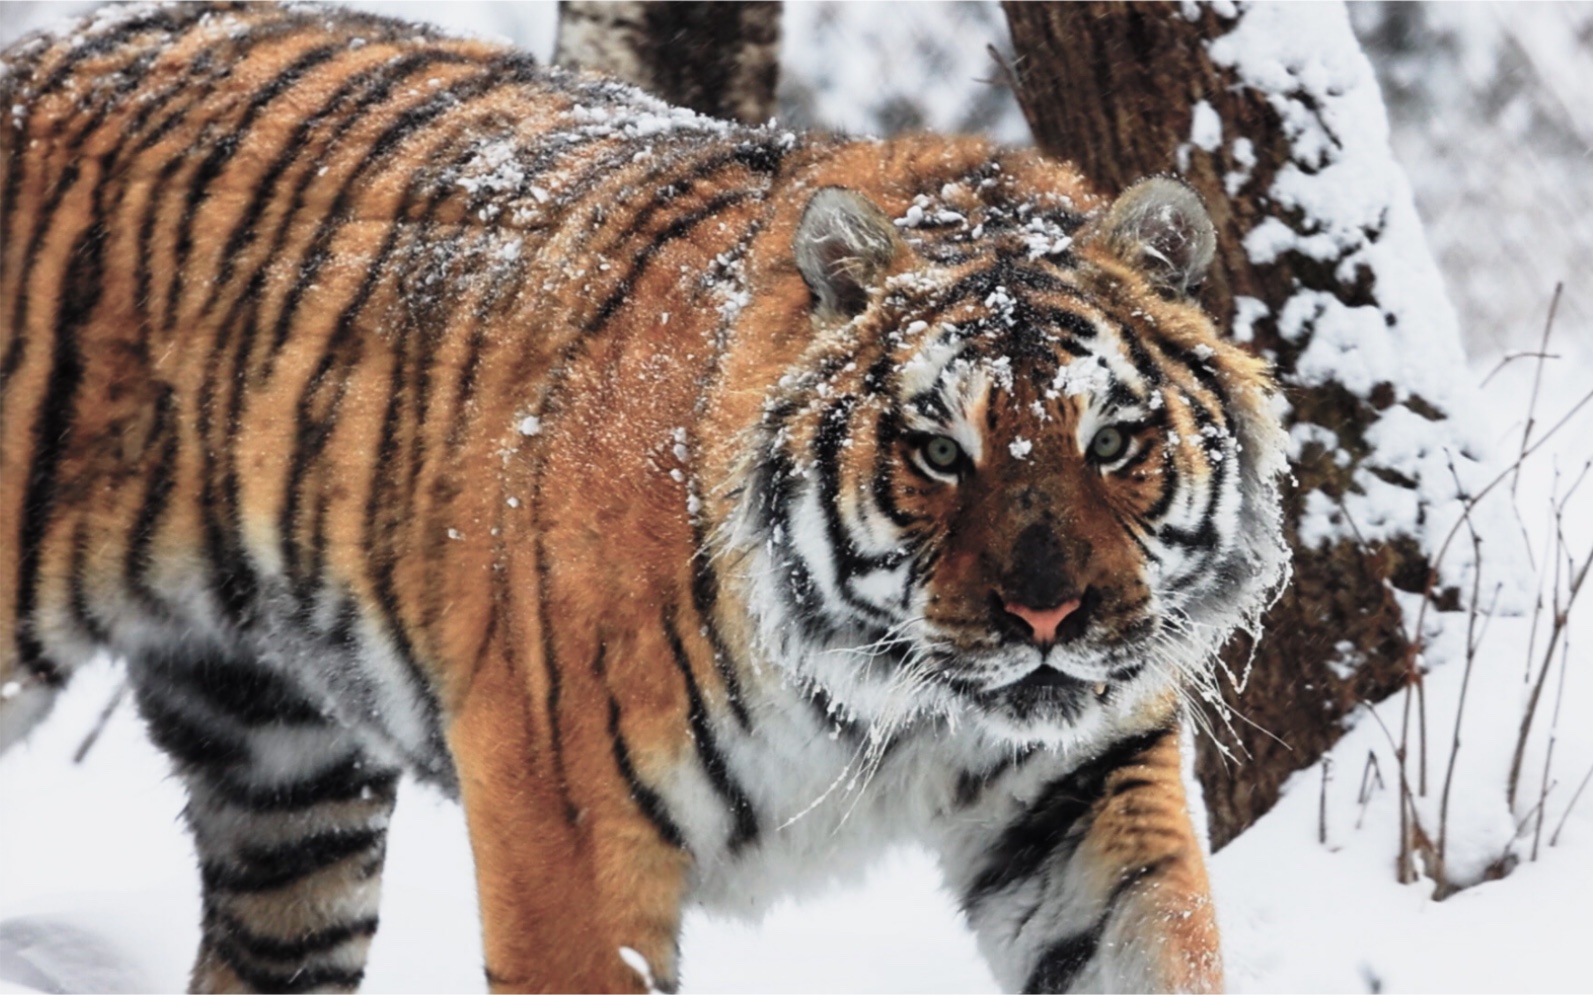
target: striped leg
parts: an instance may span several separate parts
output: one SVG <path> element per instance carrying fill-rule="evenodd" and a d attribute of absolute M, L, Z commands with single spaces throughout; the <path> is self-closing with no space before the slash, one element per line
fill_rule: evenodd
<path fill-rule="evenodd" d="M 1132 739 L 1042 787 L 1026 804 L 1015 805 L 992 787 L 987 804 L 1004 810 L 994 836 L 981 829 L 952 843 L 947 862 L 985 954 L 1003 985 L 1029 992 L 1103 991 L 1204 992 L 1223 988 L 1220 950 L 1201 846 L 1191 824 L 1181 777 L 1177 729 Z"/>
<path fill-rule="evenodd" d="M 288 681 L 257 663 L 237 660 L 175 658 L 143 661 L 135 670 L 140 702 L 154 740 L 175 759 L 190 791 L 187 814 L 200 860 L 204 915 L 201 945 L 191 982 L 194 991 L 351 991 L 357 988 L 376 926 L 386 829 L 395 799 L 398 770 L 371 760 L 357 736 L 328 717 Z"/>

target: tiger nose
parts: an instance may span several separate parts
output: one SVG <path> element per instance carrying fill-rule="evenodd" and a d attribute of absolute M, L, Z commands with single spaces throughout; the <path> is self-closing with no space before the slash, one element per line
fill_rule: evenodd
<path fill-rule="evenodd" d="M 1006 612 L 1020 619 L 1028 625 L 1035 643 L 1044 646 L 1055 642 L 1057 629 L 1064 620 L 1081 606 L 1082 598 L 1074 597 L 1048 609 L 1037 609 L 1016 602 L 1008 601 L 1003 606 Z"/>

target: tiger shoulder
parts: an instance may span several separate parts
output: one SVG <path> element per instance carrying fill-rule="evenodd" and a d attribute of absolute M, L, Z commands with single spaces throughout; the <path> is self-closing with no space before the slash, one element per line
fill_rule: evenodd
<path fill-rule="evenodd" d="M 1180 772 L 1185 703 L 1214 688 L 1214 655 L 1235 627 L 1251 628 L 1288 571 L 1277 496 L 1284 448 L 1265 364 L 1228 341 L 1192 296 L 1216 249 L 1206 209 L 1180 181 L 1151 177 L 1111 199 L 1091 189 L 1071 166 L 974 138 L 859 140 L 708 120 L 612 81 L 541 66 L 515 50 L 373 15 L 307 5 L 183 5 L 110 8 L 62 35 L 32 37 L 5 51 L 0 79 L 0 543 L 17 553 L 0 570 L 0 747 L 25 735 L 78 665 L 104 651 L 124 659 L 143 717 L 186 785 L 206 910 L 191 984 L 198 991 L 354 990 L 375 928 L 386 830 L 402 772 L 439 784 L 463 803 L 475 857 L 486 975 L 494 990 L 675 990 L 681 911 L 695 905 L 753 916 L 800 881 L 851 874 L 888 840 L 915 840 L 935 851 L 997 981 L 1021 990 L 1217 990 L 1223 981 L 1215 914 Z"/>

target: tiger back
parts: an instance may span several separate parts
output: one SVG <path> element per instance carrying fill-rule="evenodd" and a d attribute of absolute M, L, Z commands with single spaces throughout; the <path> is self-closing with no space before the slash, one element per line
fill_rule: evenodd
<path fill-rule="evenodd" d="M 196 990 L 352 990 L 376 926 L 386 826 L 404 770 L 460 796 L 475 853 L 487 976 L 495 990 L 673 990 L 681 909 L 693 904 L 752 914 L 803 879 L 842 875 L 891 838 L 934 847 L 998 980 L 1014 988 L 1214 989 L 1222 981 L 1215 923 L 1179 770 L 1183 700 L 1212 687 L 1211 658 L 1233 627 L 1250 624 L 1285 572 L 1275 493 L 1282 449 L 1263 364 L 1224 342 L 1188 294 L 1212 258 L 1212 227 L 1196 197 L 1174 180 L 1147 180 L 1108 202 L 1064 165 L 974 139 L 920 136 L 877 142 L 733 126 L 669 107 L 615 82 L 537 66 L 522 53 L 386 19 L 310 6 L 182 5 L 123 8 L 5 52 L 0 95 L 0 532 L 16 556 L 0 578 L 0 746 L 24 734 L 74 667 L 104 649 L 124 658 L 150 731 L 187 784 L 205 908 Z"/>

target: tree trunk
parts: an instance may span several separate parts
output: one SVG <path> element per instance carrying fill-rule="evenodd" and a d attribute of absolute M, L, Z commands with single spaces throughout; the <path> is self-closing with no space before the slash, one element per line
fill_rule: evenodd
<path fill-rule="evenodd" d="M 774 114 L 780 35 L 780 4 L 776 2 L 598 2 L 594 0 L 566 0 L 560 4 L 555 63 L 593 70 L 623 79 L 667 101 L 712 116 L 754 124 L 766 122 Z"/>
<path fill-rule="evenodd" d="M 1244 694 L 1230 686 L 1228 697 L 1239 717 L 1220 738 L 1237 741 L 1237 759 L 1228 759 L 1213 737 L 1202 737 L 1196 768 L 1205 786 L 1213 845 L 1220 847 L 1272 806 L 1287 775 L 1312 763 L 1343 733 L 1345 716 L 1361 701 L 1382 699 L 1414 676 L 1394 589 L 1422 592 L 1431 564 L 1414 535 L 1385 533 L 1368 543 L 1342 536 L 1317 545 L 1301 540 L 1302 516 L 1335 507 L 1347 519 L 1344 496 L 1363 491 L 1364 470 L 1397 487 L 1415 487 L 1415 482 L 1379 464 L 1366 434 L 1396 403 L 1432 422 L 1445 417 L 1434 406 L 1396 383 L 1380 381 L 1358 393 L 1318 372 L 1303 377 L 1297 363 L 1314 335 L 1311 319 L 1297 320 L 1301 292 L 1317 291 L 1394 326 L 1400 315 L 1384 306 L 1375 268 L 1361 262 L 1382 233 L 1378 226 L 1349 231 L 1332 250 L 1290 248 L 1271 257 L 1253 241 L 1256 231 L 1281 222 L 1298 241 L 1322 227 L 1300 207 L 1285 208 L 1273 185 L 1282 170 L 1317 171 L 1334 160 L 1334 148 L 1314 151 L 1295 139 L 1317 127 L 1330 136 L 1345 124 L 1325 118 L 1308 85 L 1268 94 L 1213 58 L 1211 44 L 1238 24 L 1209 5 L 1024 3 L 1005 2 L 1015 50 L 1019 99 L 1039 147 L 1076 163 L 1101 189 L 1115 193 L 1145 174 L 1178 172 L 1202 194 L 1219 234 L 1219 254 L 1201 298 L 1216 319 L 1274 359 L 1290 406 L 1288 423 L 1305 442 L 1292 466 L 1296 484 L 1287 492 L 1285 517 L 1294 554 L 1294 581 L 1269 613 Z M 1243 674 L 1252 646 L 1241 636 L 1224 653 L 1232 673 Z"/>

